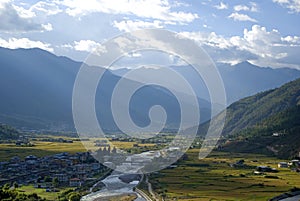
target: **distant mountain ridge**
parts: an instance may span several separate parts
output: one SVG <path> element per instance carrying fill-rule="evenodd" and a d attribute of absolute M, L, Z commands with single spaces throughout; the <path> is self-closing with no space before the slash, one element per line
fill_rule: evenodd
<path fill-rule="evenodd" d="M 1 94 L 0 105 L 0 122 L 2 122 L 24 130 L 51 130 L 56 131 L 61 130 L 74 131 L 74 126 L 72 114 L 72 98 L 73 86 L 78 72 L 82 64 L 74 61 L 65 57 L 58 57 L 51 53 L 38 49 L 19 49 L 13 50 L 0 48 L 0 90 Z M 133 97 L 130 107 L 130 113 L 133 119 L 139 126 L 146 126 L 149 122 L 148 112 L 150 107 L 156 104 L 161 104 L 166 110 L 168 115 L 167 124 L 167 129 L 177 129 L 180 116 L 178 103 L 174 96 L 162 88 L 148 85 L 143 91 L 138 91 Z M 114 121 L 110 108 L 110 101 L 114 87 L 121 77 L 113 74 L 107 70 L 101 80 L 96 93 L 96 110 L 99 121 L 104 131 L 113 132 L 119 131 Z M 210 103 L 204 100 L 199 99 L 202 108 L 201 115 L 202 121 L 207 121 L 210 117 Z M 128 82 L 135 82 L 132 80 L 125 80 Z"/>
<path fill-rule="evenodd" d="M 30 130 L 51 130 L 55 131 L 60 130 L 74 131 L 74 125 L 72 117 L 72 92 L 75 79 L 80 67 L 83 63 L 74 61 L 66 57 L 60 57 L 46 51 L 39 49 L 19 49 L 13 50 L 4 48 L 0 48 L 0 121 L 13 126 L 19 129 Z M 289 69 L 262 69 L 245 62 L 242 66 L 230 67 L 219 67 L 225 83 L 225 88 L 227 88 L 229 100 L 234 99 L 241 98 L 265 89 L 273 88 L 300 76 L 300 71 Z M 149 106 L 157 104 L 161 104 L 168 110 L 168 124 L 170 128 L 176 128 L 179 117 L 178 103 L 173 96 L 162 88 L 149 86 L 142 92 L 137 93 L 136 97 L 132 100 L 131 114 L 135 122 L 141 126 L 145 126 L 149 121 L 147 115 Z M 111 112 L 109 111 L 111 94 L 112 90 L 121 77 L 108 70 L 102 80 L 102 87 L 98 88 L 96 96 L 96 109 L 98 117 L 106 131 L 114 131 L 118 130 L 113 120 Z M 206 95 L 198 97 L 200 104 L 202 122 L 208 120 L 210 116 L 210 104 Z M 205 86 L 193 79 L 193 73 L 188 69 L 180 67 L 173 67 L 183 74 L 186 79 L 192 83 L 196 88 L 205 90 Z M 260 77 L 256 72 L 265 72 Z M 237 85 L 230 91 L 232 85 Z M 249 70 L 236 70 L 245 68 Z M 264 79 L 272 81 L 263 82 Z M 239 80 L 247 80 L 245 83 Z M 236 92 L 238 96 L 233 96 Z M 248 75 L 248 79 L 244 78 Z"/>
<path fill-rule="evenodd" d="M 288 82 L 296 79 L 300 77 L 300 71 L 296 69 L 286 68 L 279 68 L 275 69 L 268 67 L 259 67 L 252 64 L 248 62 L 243 62 L 232 66 L 228 64 L 223 64 L 217 63 L 216 65 L 219 72 L 223 81 L 227 97 L 227 101 L 228 105 L 245 97 L 257 94 L 258 92 L 262 92 L 267 90 L 276 88 Z M 190 81 L 191 86 L 200 93 L 196 94 L 203 99 L 210 100 L 208 91 L 204 81 L 198 76 L 191 66 L 172 66 L 173 69 L 182 75 L 185 79 Z M 122 75 L 129 71 L 129 69 L 123 68 L 112 71 L 118 75 Z M 145 74 L 150 69 L 144 68 Z"/>
<path fill-rule="evenodd" d="M 21 49 L 13 50 L 0 48 L 0 88 L 1 93 L 0 108 L 0 121 L 19 128 L 34 129 L 44 128 L 45 129 L 64 129 L 69 127 L 71 117 L 71 105 L 70 98 L 72 94 L 73 85 L 76 75 L 81 64 L 73 61 L 65 57 L 58 57 L 46 51 L 38 49 Z"/>
<path fill-rule="evenodd" d="M 236 65 L 232 66 L 224 64 L 222 65 L 218 65 L 219 70 L 223 80 L 224 80 L 225 88 L 227 92 L 228 102 L 230 104 L 243 98 L 249 96 L 257 94 L 259 92 L 261 92 L 279 87 L 286 83 L 294 80 L 300 77 L 300 71 L 296 69 L 286 68 L 278 68 L 274 69 L 269 67 L 258 67 L 248 62 L 243 62 Z"/>

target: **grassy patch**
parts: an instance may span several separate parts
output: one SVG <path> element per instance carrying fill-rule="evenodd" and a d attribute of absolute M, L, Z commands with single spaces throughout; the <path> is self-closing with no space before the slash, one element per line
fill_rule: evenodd
<path fill-rule="evenodd" d="M 67 152 L 71 153 L 82 152 L 86 151 L 85 147 L 84 147 L 80 141 L 75 141 L 72 143 L 47 142 L 42 142 L 37 141 L 33 142 L 34 146 L 32 147 L 19 147 L 14 145 L 16 144 L 0 144 L 0 161 L 6 161 L 10 159 L 15 156 L 19 156 L 19 157 L 23 158 L 29 155 L 34 155 L 38 157 L 41 157 L 56 154 L 56 153 Z"/>
<path fill-rule="evenodd" d="M 30 194 L 35 193 L 39 195 L 39 196 L 48 200 L 57 200 L 60 193 L 61 192 L 46 192 L 46 189 L 36 188 L 33 187 L 35 186 L 29 185 L 27 186 L 22 186 L 17 189 L 18 191 L 26 194 Z M 63 188 L 65 189 L 60 189 L 60 191 L 71 189 L 72 188 Z"/>
<path fill-rule="evenodd" d="M 95 141 L 102 138 L 93 138 L 88 141 L 80 142 L 82 141 L 73 141 L 73 143 L 48 142 L 42 141 L 31 141 L 34 146 L 30 147 L 25 147 L 17 146 L 14 144 L 0 144 L 0 161 L 6 161 L 10 159 L 15 156 L 19 156 L 20 158 L 24 158 L 29 155 L 34 155 L 38 157 L 48 156 L 51 155 L 63 152 L 67 152 L 72 154 L 78 152 L 84 152 L 88 150 L 94 151 L 100 148 L 95 146 Z M 128 142 L 114 141 L 111 145 L 112 147 L 115 146 L 122 149 L 132 149 L 135 142 Z M 139 144 L 140 147 L 151 147 L 155 146 L 155 144 Z M 52 137 L 54 138 L 60 138 L 59 137 Z"/>
<path fill-rule="evenodd" d="M 261 155 L 251 154 L 236 154 L 220 152 L 213 152 L 209 157 L 202 160 L 198 160 L 198 150 L 194 149 L 187 152 L 188 156 L 187 160 L 179 162 L 177 168 L 173 169 L 165 169 L 156 174 L 151 174 L 151 182 L 156 192 L 166 196 L 169 200 L 176 198 L 179 200 L 261 200 L 267 200 L 289 190 L 294 187 L 300 187 L 300 174 L 286 169 L 279 169 L 279 173 L 268 173 L 265 175 L 254 175 L 253 172 L 255 166 L 262 165 L 267 165 L 276 168 L 277 164 L 280 160 L 274 158 Z M 233 168 L 228 165 L 242 159 L 245 160 L 246 168 Z"/>

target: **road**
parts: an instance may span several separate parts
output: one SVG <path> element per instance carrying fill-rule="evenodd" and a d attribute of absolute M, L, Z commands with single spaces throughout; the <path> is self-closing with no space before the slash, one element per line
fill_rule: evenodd
<path fill-rule="evenodd" d="M 147 183 L 148 187 L 148 191 L 151 195 L 155 201 L 159 201 L 159 199 L 157 199 L 155 194 L 154 193 L 152 188 L 152 184 L 150 183 L 147 175 L 146 174 L 146 178 L 145 182 Z"/>
<path fill-rule="evenodd" d="M 135 191 L 137 193 L 147 201 L 153 201 L 149 196 L 139 189 L 136 188 Z"/>

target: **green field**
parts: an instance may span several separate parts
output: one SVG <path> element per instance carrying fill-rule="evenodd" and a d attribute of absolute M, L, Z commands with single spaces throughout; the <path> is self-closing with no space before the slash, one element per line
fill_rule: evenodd
<path fill-rule="evenodd" d="M 46 190 L 44 189 L 38 188 L 34 188 L 34 186 L 33 185 L 29 185 L 27 186 L 22 186 L 18 188 L 17 189 L 18 192 L 21 192 L 26 194 L 30 194 L 35 193 L 39 195 L 39 196 L 48 200 L 57 200 L 59 195 L 62 193 L 60 192 L 46 192 Z M 71 189 L 73 188 L 64 188 L 59 190 L 62 191 Z"/>
<path fill-rule="evenodd" d="M 256 166 L 262 165 L 277 168 L 277 163 L 282 160 L 257 154 L 245 154 L 222 152 L 212 152 L 209 157 L 202 160 L 198 160 L 198 149 L 192 149 L 187 152 L 188 158 L 177 163 L 177 167 L 173 169 L 166 169 L 157 173 L 151 174 L 150 179 L 155 192 L 160 196 L 166 196 L 166 200 L 182 200 L 186 201 L 215 200 L 267 200 L 282 193 L 286 192 L 295 187 L 300 188 L 300 174 L 286 169 L 279 169 L 279 173 L 267 173 L 264 175 L 254 175 L 253 172 Z M 87 151 L 80 141 L 75 141 L 71 143 L 48 142 L 34 141 L 34 147 L 18 147 L 13 144 L 0 144 L 0 161 L 8 160 L 12 157 L 17 155 L 23 158 L 31 154 L 39 157 L 64 152 L 73 153 Z M 36 189 L 31 186 L 24 186 L 18 189 L 27 193 L 36 193 L 40 196 L 48 199 L 58 196 L 58 193 L 46 192 L 45 189 Z M 134 144 L 130 142 L 123 142 L 115 141 L 113 145 L 126 149 L 130 149 Z M 233 168 L 228 165 L 242 159 L 245 161 L 246 168 Z M 151 146 L 154 144 L 139 144 L 139 146 Z M 94 140 L 85 143 L 94 144 Z"/>
<path fill-rule="evenodd" d="M 103 198 L 96 199 L 95 201 L 133 201 L 138 197 L 134 194 L 129 194 L 127 195 L 115 196 L 111 197 Z"/>
<path fill-rule="evenodd" d="M 38 157 L 48 156 L 51 155 L 63 152 L 67 152 L 71 153 L 82 152 L 87 151 L 80 141 L 75 141 L 72 143 L 47 142 L 42 142 L 37 141 L 33 142 L 34 146 L 32 147 L 25 147 L 17 146 L 14 144 L 0 144 L 0 161 L 6 161 L 10 159 L 14 156 L 18 156 L 22 158 L 23 158 L 29 155 L 34 155 Z"/>
<path fill-rule="evenodd" d="M 279 169 L 279 173 L 266 173 L 266 175 L 254 175 L 253 171 L 257 165 L 265 165 L 277 168 L 277 164 L 280 160 L 261 155 L 247 154 L 236 154 L 221 152 L 213 152 L 208 158 L 201 160 L 197 159 L 199 149 L 188 150 L 188 159 L 180 162 L 177 168 L 163 170 L 158 173 L 152 174 L 150 180 L 156 193 L 166 196 L 166 200 L 183 200 L 187 201 L 214 200 L 267 200 L 282 193 L 286 192 L 295 187 L 300 187 L 300 174 L 287 169 Z M 246 168 L 233 168 L 228 165 L 241 159 L 245 160 Z M 272 178 L 265 178 L 269 176 L 275 176 Z"/>
<path fill-rule="evenodd" d="M 95 138 L 88 141 L 84 141 L 84 146 L 81 141 L 73 141 L 73 143 L 48 142 L 38 141 L 32 141 L 33 147 L 27 147 L 17 146 L 14 144 L 0 144 L 0 161 L 6 161 L 11 159 L 12 157 L 17 156 L 23 158 L 29 155 L 34 155 L 38 157 L 48 156 L 59 153 L 66 152 L 73 154 L 77 152 L 85 152 L 88 150 L 94 150 L 99 149 L 94 146 L 94 141 L 100 138 Z M 115 141 L 110 145 L 120 148 L 124 149 L 128 149 L 132 148 L 135 143 L 133 142 L 127 142 Z M 154 146 L 154 144 L 139 144 L 140 147 L 146 147 L 144 146 L 150 147 Z"/>

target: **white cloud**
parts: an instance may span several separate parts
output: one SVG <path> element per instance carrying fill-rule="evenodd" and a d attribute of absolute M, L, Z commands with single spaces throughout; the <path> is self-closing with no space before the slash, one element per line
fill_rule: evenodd
<path fill-rule="evenodd" d="M 73 49 L 77 51 L 92 52 L 96 54 L 100 54 L 106 52 L 106 51 L 105 47 L 101 45 L 101 44 L 91 40 L 81 40 L 79 41 L 74 41 L 74 43 L 72 44 L 67 44 L 63 45 L 64 48 L 68 48 Z"/>
<path fill-rule="evenodd" d="M 276 58 L 279 56 L 277 55 L 282 55 L 281 52 L 278 54 L 274 50 L 276 49 L 276 44 L 283 44 L 280 34 L 277 30 L 273 29 L 272 31 L 267 31 L 265 27 L 261 27 L 258 25 L 254 25 L 251 30 L 244 29 L 244 36 L 242 37 L 236 36 L 229 39 L 230 43 L 238 49 L 241 50 L 245 50 L 257 55 L 263 58 L 272 57 Z"/>
<path fill-rule="evenodd" d="M 17 6 L 12 3 L 12 1 L 8 0 L 0 0 L 0 30 L 7 32 L 21 32 L 50 30 L 50 28 L 49 24 L 44 25 L 33 20 L 34 17 L 36 16 L 35 13 L 22 7 Z"/>
<path fill-rule="evenodd" d="M 235 7 L 234 5 L 234 10 L 237 11 L 248 11 L 249 9 L 249 7 L 245 5 L 236 5 Z"/>
<path fill-rule="evenodd" d="M 219 10 L 221 10 L 228 9 L 228 5 L 223 3 L 224 2 L 220 2 L 220 4 L 215 6 L 214 7 Z"/>
<path fill-rule="evenodd" d="M 228 16 L 228 18 L 231 18 L 235 21 L 246 21 L 257 22 L 256 20 L 245 14 L 241 14 L 236 12 Z"/>
<path fill-rule="evenodd" d="M 245 29 L 242 37 L 240 36 L 233 36 L 228 38 L 218 35 L 213 32 L 212 33 L 192 32 L 182 32 L 181 34 L 196 41 L 203 46 L 214 59 L 219 62 L 235 64 L 242 61 L 250 61 L 255 64 L 260 66 L 283 67 L 291 67 L 300 69 L 300 59 L 296 52 L 300 52 L 300 37 L 296 36 L 287 36 L 283 37 L 278 30 L 272 29 L 274 30 L 269 31 L 264 27 L 258 25 L 254 25 L 251 30 Z"/>
<path fill-rule="evenodd" d="M 62 8 L 61 10 L 58 5 L 54 2 L 48 1 L 40 1 L 30 7 L 29 11 L 42 12 L 43 14 L 50 15 L 55 15 L 61 12 L 62 12 Z"/>
<path fill-rule="evenodd" d="M 52 31 L 53 29 L 52 24 L 48 23 L 47 24 L 43 24 L 41 25 L 44 29 L 44 30 L 48 31 Z"/>
<path fill-rule="evenodd" d="M 300 44 L 300 37 L 296 36 L 287 36 L 283 38 L 282 39 L 282 40 L 288 42 L 289 43 Z"/>
<path fill-rule="evenodd" d="M 133 52 L 126 55 L 127 56 L 133 58 L 137 58 L 142 57 L 142 54 L 137 52 Z"/>
<path fill-rule="evenodd" d="M 172 1 L 173 5 L 172 3 L 172 7 L 189 7 L 190 5 L 184 2 L 174 1 Z"/>
<path fill-rule="evenodd" d="M 4 8 L 6 4 L 11 2 L 11 0 L 0 0 L 0 9 L 3 9 Z"/>
<path fill-rule="evenodd" d="M 116 21 L 113 22 L 114 27 L 118 28 L 121 31 L 129 32 L 132 31 L 145 28 L 163 28 L 162 23 L 161 21 L 155 20 L 152 22 L 147 22 L 139 20 L 135 21 L 130 20 L 126 20 L 118 22 Z"/>
<path fill-rule="evenodd" d="M 259 8 L 257 4 L 255 2 L 251 2 L 249 3 L 250 7 L 250 11 L 253 12 L 258 12 Z"/>
<path fill-rule="evenodd" d="M 181 32 L 182 35 L 198 42 L 203 45 L 214 47 L 222 49 L 226 49 L 231 47 L 233 45 L 227 39 L 223 37 L 218 35 L 214 32 L 209 33 L 205 32 Z"/>
<path fill-rule="evenodd" d="M 17 6 L 12 4 L 12 6 L 17 12 L 20 17 L 25 18 L 32 18 L 36 16 L 36 14 L 30 10 L 26 10 L 25 8 Z"/>
<path fill-rule="evenodd" d="M 299 13 L 300 11 L 300 0 L 273 0 L 273 2 L 280 4 L 282 6 L 287 8 L 293 12 Z"/>
<path fill-rule="evenodd" d="M 258 5 L 254 2 L 250 2 L 248 7 L 248 5 L 236 5 L 234 6 L 234 10 L 239 12 L 240 11 L 247 11 L 254 12 L 258 12 Z"/>
<path fill-rule="evenodd" d="M 33 48 L 38 48 L 43 49 L 47 51 L 53 52 L 53 49 L 50 44 L 41 42 L 42 41 L 33 41 L 27 38 L 18 38 L 20 39 L 14 38 L 10 38 L 7 40 L 3 40 L 5 39 L 0 38 L 0 46 L 5 48 L 14 49 L 22 48 L 26 49 Z"/>
<path fill-rule="evenodd" d="M 115 14 L 134 15 L 138 17 L 174 22 L 183 23 L 188 23 L 200 17 L 198 15 L 193 13 L 180 11 L 171 11 L 172 5 L 168 0 L 153 0 L 149 1 L 141 0 L 120 0 L 116 3 L 115 1 L 109 0 L 89 0 L 89 4 L 84 0 L 63 0 L 58 3 L 67 7 L 66 11 L 69 15 L 73 16 L 77 16 L 86 15 L 90 13 L 100 12 L 101 13 Z"/>

